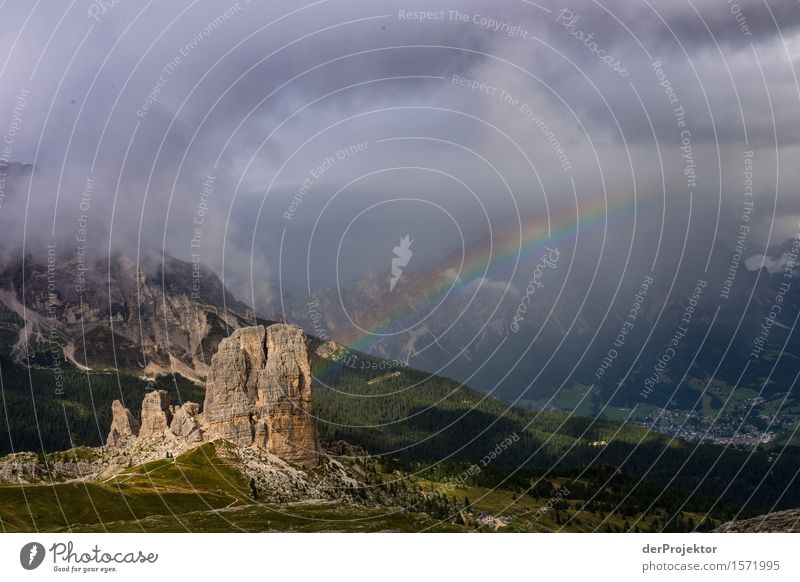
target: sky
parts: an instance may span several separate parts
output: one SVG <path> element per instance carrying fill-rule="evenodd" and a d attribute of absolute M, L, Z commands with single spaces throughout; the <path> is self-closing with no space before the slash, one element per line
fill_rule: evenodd
<path fill-rule="evenodd" d="M 63 261 L 84 245 L 100 257 L 119 250 L 136 257 L 164 252 L 208 265 L 247 303 L 271 284 L 294 294 L 353 283 L 369 272 L 390 271 L 394 248 L 406 234 L 413 240 L 408 270 L 424 270 L 482 240 L 525 246 L 525 236 L 558 237 L 584 271 L 602 263 L 609 287 L 620 280 L 619 265 L 638 264 L 635 277 L 648 268 L 703 270 L 712 251 L 735 246 L 742 223 L 748 225 L 748 255 L 759 257 L 800 230 L 800 84 L 800 3 L 796 0 L 673 0 L 622 0 L 555 2 L 469 0 L 262 2 L 7 0 L 0 7 L 0 154 L 5 165 L 0 183 L 0 237 L 3 256 L 44 253 L 46 244 L 56 244 Z M 520 264 L 507 278 L 527 277 L 530 265 Z"/>

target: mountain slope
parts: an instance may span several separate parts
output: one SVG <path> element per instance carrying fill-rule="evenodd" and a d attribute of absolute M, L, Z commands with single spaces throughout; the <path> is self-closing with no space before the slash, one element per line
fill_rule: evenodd
<path fill-rule="evenodd" d="M 536 410 L 541 409 L 612 418 L 628 418 L 640 425 L 696 442 L 757 445 L 763 441 L 779 441 L 800 425 L 800 400 L 791 388 L 800 363 L 800 338 L 792 332 L 794 319 L 800 311 L 800 287 L 797 270 L 783 270 L 797 243 L 791 239 L 768 250 L 763 269 L 757 270 L 763 257 L 734 249 L 717 240 L 708 270 L 693 256 L 675 273 L 665 268 L 656 276 L 634 268 L 622 279 L 618 294 L 581 278 L 592 272 L 576 268 L 568 278 L 561 269 L 544 269 L 542 288 L 531 297 L 518 333 L 511 329 L 533 265 L 512 277 L 507 273 L 494 273 L 495 280 L 473 272 L 459 275 L 460 256 L 449 257 L 427 271 L 406 273 L 394 291 L 389 291 L 389 273 L 369 273 L 348 287 L 317 290 L 308 298 L 277 297 L 255 304 L 262 314 L 285 310 L 284 316 L 312 333 L 345 342 L 352 341 L 363 351 L 417 368 L 466 382 L 505 401 Z M 491 241 L 481 240 L 470 245 L 469 255 L 491 256 L 486 247 Z M 667 365 L 659 365 L 669 347 L 675 349 Z M 777 318 L 770 316 L 777 301 L 781 310 Z M 634 324 L 628 315 L 637 307 Z"/>
<path fill-rule="evenodd" d="M 415 370 L 397 359 L 385 360 L 312 338 L 308 340 L 315 391 L 313 410 L 324 442 L 343 440 L 365 448 L 390 470 L 426 475 L 436 482 L 457 479 L 469 466 L 491 461 L 470 479 L 469 486 L 517 490 L 527 492 L 545 482 L 560 483 L 567 479 L 581 489 L 582 504 L 614 512 L 620 503 L 628 515 L 643 512 L 655 520 L 649 508 L 668 512 L 671 518 L 660 527 L 673 527 L 677 520 L 689 519 L 684 512 L 714 512 L 715 519 L 735 516 L 744 505 L 746 511 L 800 506 L 800 492 L 791 486 L 800 458 L 796 448 L 694 445 L 621 422 L 515 408 L 445 378 Z M 102 278 L 95 277 L 82 295 L 60 290 L 53 299 L 47 292 L 48 266 L 31 260 L 6 265 L 0 283 L 5 290 L 0 315 L 7 358 L 0 359 L 3 398 L 0 419 L 0 453 L 23 450 L 54 451 L 81 445 L 102 445 L 110 422 L 111 401 L 119 399 L 135 410 L 148 389 L 168 389 L 173 403 L 203 402 L 204 365 L 228 331 L 248 324 L 247 313 L 210 273 L 210 293 L 195 301 L 185 279 L 192 265 L 173 261 L 162 274 L 159 268 L 136 269 L 128 258 L 116 256 Z M 71 266 L 56 269 L 57 289 L 66 289 L 74 271 Z M 47 315 L 53 305 L 57 316 L 53 344 Z M 58 350 L 63 346 L 67 354 L 74 348 L 75 367 L 64 362 Z M 514 441 L 500 455 L 491 453 L 509 437 Z M 93 273 L 104 273 L 101 263 Z M 54 353 L 61 363 L 54 367 Z"/>
<path fill-rule="evenodd" d="M 103 260 L 72 257 L 63 262 L 53 253 L 42 259 L 31 256 L 10 260 L 0 272 L 0 355 L 19 361 L 26 359 L 38 364 L 55 368 L 72 366 L 94 370 L 121 370 L 151 374 L 177 372 L 190 379 L 201 380 L 207 372 L 207 364 L 221 339 L 247 322 L 247 308 L 233 297 L 213 272 L 201 266 L 196 270 L 193 265 L 167 256 L 161 261 L 149 260 L 139 266 L 126 255 L 117 254 Z"/>

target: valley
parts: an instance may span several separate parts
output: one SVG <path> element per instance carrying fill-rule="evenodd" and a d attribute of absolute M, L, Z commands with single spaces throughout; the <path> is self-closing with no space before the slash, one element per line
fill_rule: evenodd
<path fill-rule="evenodd" d="M 148 274 L 116 270 L 121 304 L 111 306 L 121 324 L 108 328 L 103 310 L 85 311 L 86 321 L 58 327 L 67 340 L 85 324 L 94 330 L 75 365 L 61 357 L 58 375 L 53 372 L 51 342 L 45 333 L 31 335 L 27 352 L 19 352 L 19 315 L 5 317 L 6 351 L 0 362 L 3 391 L 0 445 L 0 518 L 6 531 L 140 531 L 456 531 L 710 531 L 732 520 L 800 505 L 800 492 L 790 486 L 800 463 L 800 453 L 774 430 L 756 444 L 740 426 L 714 417 L 719 400 L 700 398 L 705 426 L 693 424 L 692 418 L 649 404 L 630 415 L 629 409 L 605 407 L 599 416 L 584 406 L 586 389 L 563 390 L 555 402 L 519 400 L 515 406 L 444 377 L 418 370 L 397 359 L 388 360 L 308 335 L 296 361 L 308 360 L 308 371 L 280 382 L 313 382 L 313 408 L 322 461 L 300 466 L 271 458 L 258 461 L 260 474 L 241 454 L 258 446 L 259 411 L 223 407 L 214 430 L 203 412 L 194 426 L 207 435 L 194 444 L 176 446 L 172 441 L 134 443 L 130 453 L 109 448 L 106 435 L 112 422 L 111 402 L 118 399 L 135 412 L 146 396 L 162 390 L 168 406 L 154 436 L 191 402 L 208 405 L 208 376 L 214 356 L 232 333 L 244 347 L 253 343 L 243 335 L 251 315 L 208 275 L 219 299 L 184 310 L 192 291 L 164 278 L 150 296 L 163 295 L 151 316 L 125 310 L 126 295 L 148 281 Z M 249 416 L 254 436 L 231 447 L 225 423 Z M 744 389 L 739 392 L 739 422 L 770 402 Z M 160 331 L 159 308 L 172 312 L 171 337 L 184 337 L 173 354 Z M 283 477 L 265 483 L 256 498 L 251 486 L 263 472 Z M 289 428 L 282 416 L 269 412 L 264 421 Z M 141 323 L 143 336 L 123 336 Z M 257 318 L 254 322 L 272 330 L 275 323 Z M 68 302 L 59 300 L 63 313 L 74 313 Z M 244 382 L 253 392 L 262 380 Z M 724 431 L 733 430 L 740 440 L 731 440 Z M 264 398 L 251 391 L 251 403 Z M 203 313 L 201 320 L 184 314 Z M 225 356 L 233 364 L 240 356 Z"/>

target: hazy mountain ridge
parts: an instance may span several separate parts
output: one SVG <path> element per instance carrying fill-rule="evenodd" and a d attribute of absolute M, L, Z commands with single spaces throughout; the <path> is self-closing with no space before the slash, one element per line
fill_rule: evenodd
<path fill-rule="evenodd" d="M 624 346 L 614 346 L 641 283 L 625 281 L 609 311 L 591 309 L 577 285 L 559 286 L 560 280 L 548 281 L 550 294 L 534 295 L 516 334 L 510 330 L 522 295 L 519 286 L 468 273 L 458 277 L 461 255 L 452 254 L 431 270 L 407 270 L 390 292 L 390 272 L 371 272 L 347 288 L 317 290 L 305 298 L 292 295 L 265 283 L 258 286 L 257 315 L 300 325 L 310 335 L 354 345 L 359 351 L 467 382 L 504 400 L 533 408 L 623 418 L 635 407 L 631 421 L 689 440 L 754 444 L 789 434 L 800 420 L 800 402 L 787 390 L 794 376 L 793 367 L 774 363 L 784 342 L 783 361 L 800 361 L 800 342 L 780 320 L 772 327 L 764 350 L 748 363 L 748 373 L 739 380 L 740 371 L 777 296 L 781 295 L 784 318 L 800 311 L 800 286 L 792 285 L 783 293 L 784 273 L 768 268 L 751 272 L 741 260 L 726 300 L 719 299 L 734 250 L 719 242 L 707 270 L 678 275 L 674 281 L 656 278 L 643 298 L 636 322 Z M 75 257 L 48 272 L 47 259 L 10 260 L 0 272 L 0 347 L 7 357 L 52 367 L 63 354 L 73 365 L 98 370 L 124 369 L 140 374 L 176 372 L 195 381 L 203 381 L 215 346 L 232 330 L 256 322 L 251 308 L 235 298 L 210 269 L 168 256 L 143 261 L 139 268 L 125 254 L 86 263 L 82 293 L 76 289 L 79 264 Z M 670 362 L 655 374 L 654 368 L 673 339 L 699 281 L 706 284 L 697 300 L 692 300 L 692 316 Z M 770 249 L 765 262 L 785 258 L 792 240 Z M 596 372 L 612 347 L 618 356 L 601 377 Z M 48 293 L 49 277 L 55 281 L 54 296 Z"/>
<path fill-rule="evenodd" d="M 139 266 L 127 255 L 116 254 L 104 259 L 94 258 L 84 261 L 75 255 L 63 262 L 53 253 L 42 259 L 29 256 L 8 261 L 0 272 L 0 323 L 2 329 L 0 349 L 7 358 L 55 367 L 71 364 L 82 369 L 101 370 L 121 369 L 150 374 L 177 372 L 191 379 L 201 379 L 205 376 L 210 358 L 220 340 L 232 330 L 243 326 L 248 320 L 247 308 L 228 291 L 214 273 L 206 268 L 165 256 L 162 263 L 151 261 Z"/>
<path fill-rule="evenodd" d="M 516 531 L 599 528 L 609 531 L 644 531 L 708 529 L 734 517 L 779 502 L 785 506 L 797 503 L 796 496 L 785 495 L 787 479 L 793 476 L 796 465 L 791 454 L 775 456 L 774 451 L 748 451 L 695 446 L 617 422 L 514 409 L 446 379 L 401 366 L 394 376 L 367 354 L 348 352 L 370 366 L 354 367 L 310 337 L 311 371 L 317 377 L 313 412 L 320 420 L 320 430 L 328 443 L 344 439 L 364 448 L 381 460 L 370 469 L 354 468 L 356 475 L 343 474 L 340 484 L 353 486 L 353 501 L 335 506 L 337 512 L 347 511 L 362 515 L 366 510 L 358 499 L 391 507 L 412 504 L 412 513 L 421 508 L 423 517 L 415 518 L 416 527 L 509 527 Z M 246 501 L 246 486 L 220 494 L 216 485 L 202 486 L 204 510 L 190 504 L 180 493 L 189 487 L 194 496 L 207 467 L 217 464 L 210 448 L 200 457 L 154 461 L 152 456 L 171 455 L 162 446 L 142 452 L 151 457 L 121 456 L 113 472 L 135 487 L 138 474 L 165 471 L 164 486 L 177 496 L 169 503 L 196 511 L 196 529 L 205 531 L 212 516 L 207 507 L 224 508 L 230 504 L 263 517 L 263 507 Z M 86 463 L 96 463 L 79 449 L 48 460 L 48 455 L 11 456 L 3 461 L 2 471 L 14 482 L 23 477 L 35 481 L 67 480 L 58 486 L 56 499 L 38 501 L 50 517 L 4 510 L 3 521 L 26 531 L 31 522 L 63 527 L 51 505 L 78 493 L 75 485 L 87 479 Z M 52 371 L 45 365 L 35 369 L 36 414 L 22 410 L 6 410 L 4 417 L 38 419 L 29 431 L 50 430 L 61 416 L 74 427 L 66 433 L 72 440 L 77 423 L 83 426 L 96 422 L 76 399 L 81 388 L 57 400 L 52 416 L 45 407 L 53 397 L 46 382 Z M 317 489 L 300 486 L 316 480 L 320 474 L 298 475 L 293 467 L 278 467 L 264 460 L 237 458 L 223 452 L 227 466 L 233 466 L 260 489 L 295 492 L 299 497 L 280 498 L 307 503 Z M 559 506 L 562 512 L 546 518 L 534 512 L 563 486 L 573 492 L 571 500 Z M 122 368 L 116 376 L 92 373 L 92 406 L 107 407 L 109 398 L 100 398 L 99 386 L 127 374 Z M 156 531 L 170 531 L 179 527 L 148 506 L 138 507 L 133 517 L 152 516 Z M 6 499 L 1 507 L 28 507 L 15 501 L 28 487 L 10 485 L 0 489 Z M 744 463 L 750 469 L 738 477 L 736 490 L 727 491 L 724 503 L 716 504 L 716 495 Z M 107 499 L 109 507 L 122 505 L 102 482 L 92 489 L 93 498 Z M 184 403 L 196 387 L 169 386 L 170 377 L 164 377 L 176 403 Z M 64 522 L 90 529 L 96 526 L 92 516 L 68 516 Z M 135 405 L 142 386 L 125 387 L 124 400 Z M 512 443 L 490 463 L 484 462 L 488 454 L 511 437 Z M 130 527 L 129 519 L 112 511 L 103 521 L 114 515 L 121 529 Z M 451 494 L 472 498 L 476 493 L 493 505 L 474 504 Z M 23 367 L 3 366 L 3 374 L 24 374 Z M 199 473 L 185 476 L 183 466 L 192 464 Z M 360 489 L 372 489 L 379 497 L 361 497 Z M 31 403 L 23 380 L 22 402 Z M 124 297 L 130 278 L 123 279 L 120 293 Z M 180 475 L 173 474 L 171 463 L 180 463 Z M 398 479 L 408 481 L 402 489 L 391 484 Z M 630 525 L 624 516 L 637 516 L 637 525 Z M 714 472 L 705 475 L 705 468 L 716 460 Z M 102 393 L 114 393 L 117 385 L 105 387 Z M 316 505 L 312 511 L 326 511 L 327 505 Z M 122 494 L 141 495 L 135 488 Z M 402 390 L 413 383 L 414 391 Z M 660 483 L 671 482 L 667 491 Z"/>
<path fill-rule="evenodd" d="M 510 329 L 525 284 L 495 281 L 472 274 L 473 280 L 455 279 L 460 257 L 452 255 L 431 271 L 406 273 L 393 292 L 389 293 L 389 272 L 368 274 L 348 287 L 319 290 L 304 300 L 286 295 L 282 303 L 257 306 L 262 314 L 276 313 L 314 333 L 345 341 L 357 337 L 361 349 L 383 358 L 398 359 L 414 367 L 464 381 L 505 400 L 538 408 L 622 418 L 635 407 L 633 421 L 683 438 L 752 444 L 790 432 L 800 419 L 800 400 L 787 392 L 796 373 L 793 365 L 775 365 L 779 354 L 784 362 L 800 362 L 800 339 L 790 333 L 792 320 L 800 310 L 800 288 L 794 271 L 788 290 L 780 288 L 788 281 L 774 263 L 784 261 L 795 243 L 790 240 L 769 249 L 764 270 L 752 270 L 745 265 L 746 251 L 736 263 L 737 251 L 718 240 L 706 270 L 697 258 L 673 277 L 653 276 L 623 345 L 615 343 L 647 275 L 625 279 L 613 303 L 609 294 L 601 310 L 593 307 L 599 300 L 578 285 L 564 285 L 556 277 L 542 295 L 533 295 L 518 334 Z M 781 301 L 782 315 L 774 323 L 760 353 L 752 353 L 776 297 Z M 675 351 L 668 365 L 655 369 L 669 347 Z M 611 349 L 615 352 L 612 366 L 597 373 Z M 749 360 L 747 374 L 740 378 L 743 364 Z M 418 323 L 403 333 L 401 324 Z M 366 331 L 356 333 L 351 319 Z"/>

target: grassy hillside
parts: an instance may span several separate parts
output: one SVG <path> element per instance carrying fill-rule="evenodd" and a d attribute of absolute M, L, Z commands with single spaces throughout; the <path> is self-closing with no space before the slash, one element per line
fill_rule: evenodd
<path fill-rule="evenodd" d="M 520 439 L 491 460 L 490 469 L 507 476 L 518 468 L 536 469 L 543 475 L 581 475 L 586 467 L 612 467 L 632 476 L 659 483 L 670 483 L 672 491 L 690 491 L 716 499 L 719 495 L 731 503 L 749 503 L 752 507 L 768 508 L 776 503 L 781 507 L 800 506 L 800 490 L 792 486 L 800 459 L 798 447 L 747 449 L 709 445 L 694 445 L 617 421 L 549 413 L 535 413 L 509 407 L 502 402 L 443 378 L 431 377 L 418 371 L 401 367 L 399 376 L 390 377 L 380 369 L 380 360 L 358 354 L 359 363 L 354 366 L 344 363 L 334 367 L 316 358 L 312 359 L 313 368 L 321 377 L 315 387 L 315 406 L 321 419 L 320 428 L 323 436 L 360 444 L 373 453 L 403 460 L 413 460 L 479 462 L 509 435 L 516 434 Z M 671 491 L 664 491 L 662 499 L 671 495 Z"/>
<path fill-rule="evenodd" d="M 245 503 L 247 496 L 247 485 L 237 471 L 231 470 L 215 453 L 213 445 L 205 445 L 177 458 L 160 460 L 133 468 L 103 482 L 78 482 L 17 486 L 0 486 L 0 518 L 6 531 L 20 531 L 43 530 L 49 531 L 68 530 L 74 525 L 113 522 L 128 522 L 151 516 L 178 515 L 191 511 L 219 509 Z"/>
<path fill-rule="evenodd" d="M 401 507 L 388 508 L 329 501 L 312 501 L 279 505 L 251 499 L 249 485 L 229 459 L 221 456 L 212 442 L 174 458 L 159 460 L 131 468 L 100 482 L 0 486 L 0 531 L 68 531 L 77 532 L 98 531 L 121 532 L 150 531 L 264 531 L 273 529 L 283 531 L 379 531 L 387 529 L 398 531 L 458 531 L 464 528 L 448 522 L 442 522 L 413 508 L 410 512 Z"/>
<path fill-rule="evenodd" d="M 684 531 L 713 529 L 733 514 L 732 508 L 721 508 L 705 517 L 701 501 L 679 509 L 677 497 L 673 504 L 644 511 L 632 503 L 621 501 L 633 482 L 618 475 L 598 499 L 589 500 L 604 475 L 594 472 L 579 481 L 564 477 L 548 480 L 526 471 L 528 494 L 519 484 L 500 486 L 490 483 L 496 476 L 489 474 L 455 485 L 452 479 L 466 467 L 453 465 L 430 470 L 413 463 L 379 462 L 366 463 L 361 489 L 379 489 L 381 502 L 347 502 L 340 500 L 311 500 L 278 504 L 251 499 L 249 485 L 225 451 L 211 442 L 175 458 L 159 460 L 131 468 L 100 482 L 0 486 L 0 531 L 145 532 L 192 531 L 335 531 L 358 532 L 381 531 L 611 531 Z"/>
<path fill-rule="evenodd" d="M 532 412 L 511 408 L 490 397 L 443 378 L 431 377 L 409 368 L 387 368 L 387 362 L 357 354 L 357 363 L 331 364 L 314 356 L 311 364 L 316 376 L 314 406 L 323 440 L 344 440 L 361 446 L 387 463 L 409 472 L 424 470 L 442 481 L 461 472 L 468 464 L 479 463 L 484 470 L 469 481 L 471 485 L 527 491 L 540 480 L 571 478 L 591 482 L 586 500 L 597 492 L 595 501 L 603 502 L 617 472 L 630 479 L 628 495 L 609 495 L 619 503 L 625 503 L 629 513 L 653 507 L 679 509 L 705 498 L 696 508 L 711 507 L 720 494 L 726 504 L 746 504 L 755 509 L 800 506 L 800 491 L 790 486 L 800 462 L 797 447 L 788 447 L 779 455 L 766 449 L 754 451 L 708 445 L 696 446 L 617 421 Z M 147 384 L 134 376 L 65 371 L 63 395 L 56 395 L 53 371 L 41 367 L 27 370 L 6 361 L 2 364 L 3 396 L 0 413 L 0 454 L 13 450 L 52 451 L 80 445 L 98 446 L 104 441 L 110 422 L 110 402 L 121 397 L 132 410 L 138 410 Z M 157 386 L 171 391 L 173 401 L 203 401 L 203 389 L 179 378 L 163 377 Z M 493 456 L 496 446 L 513 435 L 514 442 Z M 411 469 L 402 463 L 420 463 Z"/>

